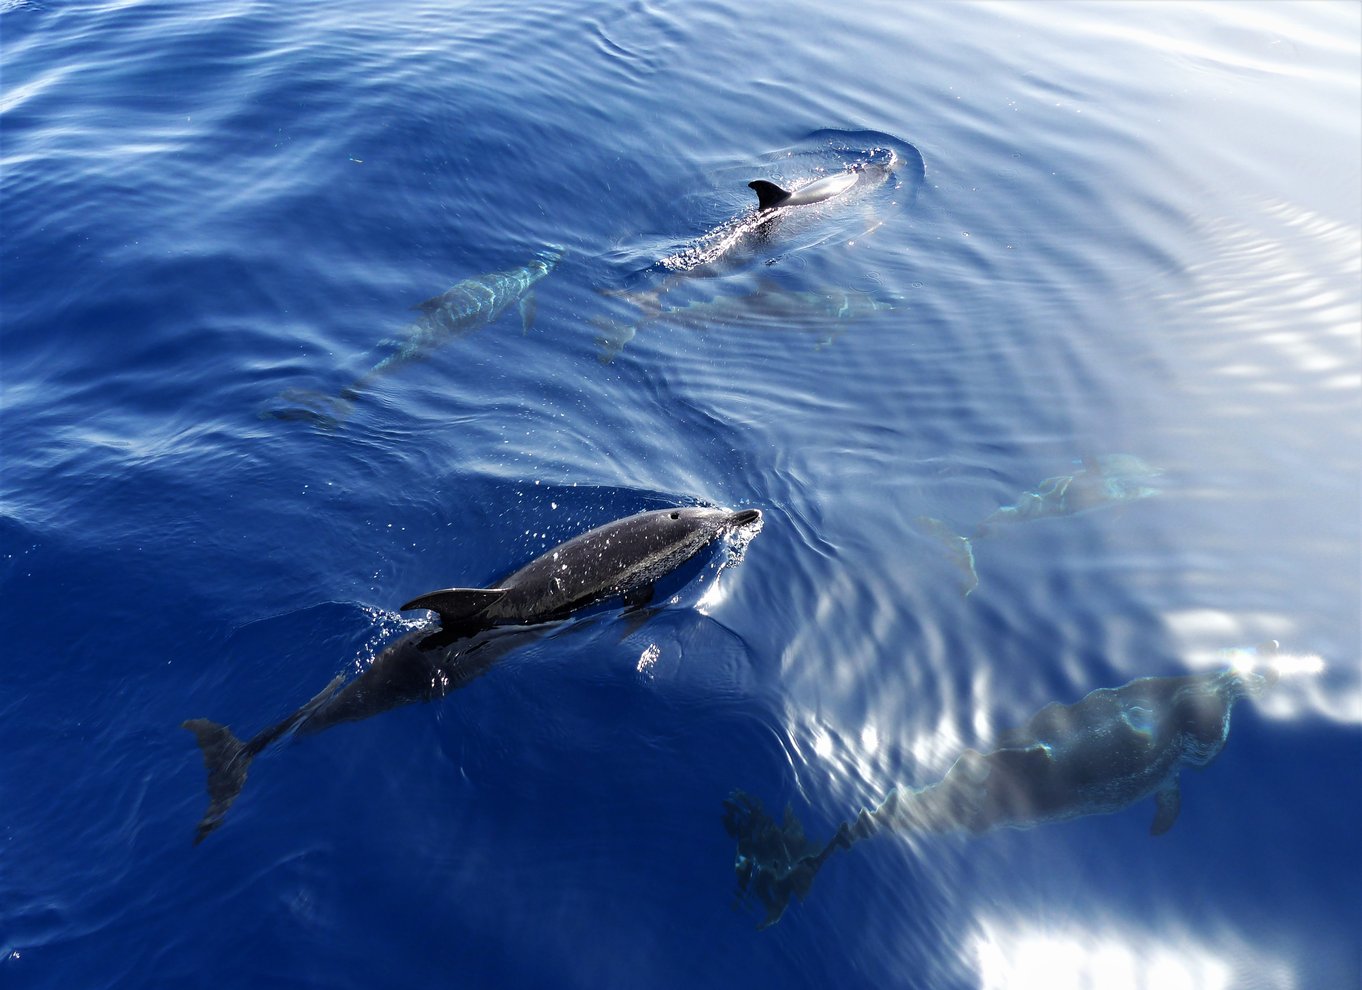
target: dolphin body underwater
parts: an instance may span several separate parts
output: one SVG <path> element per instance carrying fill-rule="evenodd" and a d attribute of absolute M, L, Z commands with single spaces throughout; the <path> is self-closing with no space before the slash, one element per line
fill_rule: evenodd
<path fill-rule="evenodd" d="M 862 809 L 820 849 L 808 841 L 790 809 L 779 826 L 755 798 L 738 790 L 725 803 L 725 828 L 737 842 L 735 865 L 741 896 L 752 894 L 766 907 L 762 928 L 778 922 L 792 897 L 804 898 L 814 877 L 831 854 L 887 828 L 907 833 L 938 833 L 962 830 L 976 835 L 995 828 L 1020 828 L 1117 811 L 1151 794 L 1157 799 L 1151 834 L 1160 835 L 1172 828 L 1181 807 L 1179 774 L 1184 766 L 1204 767 L 1220 753 L 1228 737 L 1231 709 L 1239 698 L 1256 696 L 1277 679 L 1270 667 L 1263 674 L 1233 670 L 1135 680 L 1119 688 L 1095 690 L 1073 705 L 1048 704 L 1023 728 L 1001 736 L 997 749 L 984 753 L 967 749 L 939 782 L 922 789 L 894 788 L 874 809 Z M 1257 648 L 1262 652 L 1276 652 L 1276 642 Z"/>
<path fill-rule="evenodd" d="M 960 535 L 939 518 L 918 516 L 917 526 L 944 546 L 964 577 L 963 594 L 969 595 L 978 585 L 974 551 L 974 542 L 1011 524 L 1052 517 L 1073 515 L 1158 495 L 1159 489 L 1150 484 L 1162 473 L 1137 457 L 1127 454 L 1109 454 L 1086 460 L 1081 468 L 1072 474 L 1052 477 L 1041 482 L 1034 491 L 1023 492 L 1013 505 L 1001 506 L 978 523 L 970 537 Z"/>
<path fill-rule="evenodd" d="M 528 330 L 535 317 L 534 285 L 553 271 L 563 256 L 563 248 L 549 244 L 524 266 L 462 280 L 446 291 L 415 306 L 421 315 L 408 326 L 401 341 L 392 341 L 395 350 L 334 395 L 307 389 L 287 389 L 278 396 L 281 405 L 261 412 L 263 418 L 308 421 L 329 430 L 346 420 L 354 403 L 372 381 L 410 363 L 424 359 L 429 353 L 456 337 L 466 335 L 497 322 L 513 305 L 519 310 L 523 330 Z"/>
<path fill-rule="evenodd" d="M 765 283 L 746 295 L 719 296 L 668 309 L 653 305 L 634 322 L 620 325 L 600 318 L 591 321 L 601 331 L 595 341 L 601 349 L 597 360 L 608 364 L 644 327 L 679 326 L 703 331 L 718 326 L 767 326 L 784 330 L 814 330 L 820 334 L 820 346 L 830 342 L 846 324 L 885 311 L 891 311 L 903 301 L 900 297 L 853 290 L 801 291 L 778 287 Z"/>
<path fill-rule="evenodd" d="M 288 734 L 314 734 L 341 723 L 360 720 L 408 703 L 435 700 L 467 684 L 512 650 L 544 633 L 531 629 L 507 630 L 498 627 L 527 626 L 561 619 L 586 606 L 616 597 L 636 607 L 649 601 L 655 584 L 722 536 L 757 525 L 763 516 L 758 508 L 735 511 L 705 507 L 681 507 L 641 513 L 597 527 L 551 549 L 490 588 L 437 590 L 409 601 L 402 609 L 428 608 L 441 615 L 441 629 L 418 628 L 389 644 L 366 670 L 347 683 L 342 673 L 298 710 L 243 743 L 228 727 L 200 718 L 182 723 L 198 740 L 207 771 L 209 806 L 196 830 L 196 845 L 217 828 L 244 786 L 250 764 L 261 751 Z"/>

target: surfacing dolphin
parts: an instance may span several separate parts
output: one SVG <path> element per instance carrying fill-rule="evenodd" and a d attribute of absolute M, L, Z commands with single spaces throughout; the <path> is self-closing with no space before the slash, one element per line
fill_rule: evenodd
<path fill-rule="evenodd" d="M 966 596 L 978 586 L 974 549 L 974 542 L 1011 524 L 1052 517 L 1072 515 L 1150 497 L 1160 492 L 1152 483 L 1162 472 L 1130 454 L 1111 454 L 1089 459 L 1073 474 L 1051 477 L 1041 482 L 1034 491 L 1023 492 L 1013 505 L 1001 506 L 978 523 L 970 537 L 960 535 L 939 518 L 918 516 L 917 526 L 945 546 L 964 578 L 963 591 Z"/>
<path fill-rule="evenodd" d="M 442 638 L 465 636 L 499 625 L 526 625 L 558 619 L 595 602 L 618 596 L 633 606 L 651 599 L 654 583 L 684 563 L 719 536 L 761 522 L 760 509 L 730 510 L 695 506 L 655 510 L 620 519 L 588 531 L 548 551 L 489 588 L 448 588 L 423 594 L 402 605 L 400 610 L 429 609 L 439 614 Z"/>
<path fill-rule="evenodd" d="M 456 337 L 467 335 L 496 322 L 513 306 L 519 309 L 523 330 L 529 330 L 535 315 L 534 285 L 555 269 L 564 252 L 556 245 L 545 246 L 527 265 L 462 280 L 446 291 L 415 306 L 421 315 L 407 327 L 402 339 L 385 342 L 393 344 L 393 351 L 334 395 L 307 389 L 287 389 L 278 396 L 279 405 L 262 411 L 262 418 L 307 421 L 327 429 L 338 427 L 348 416 L 354 404 L 372 381 L 410 363 L 425 359 L 430 353 Z"/>
<path fill-rule="evenodd" d="M 705 233 L 681 250 L 660 259 L 659 267 L 672 272 L 687 272 L 716 263 L 740 245 L 765 236 L 793 211 L 847 195 L 888 181 L 899 161 L 893 149 L 882 149 L 878 157 L 851 163 L 838 172 L 814 179 L 789 191 L 768 180 L 754 180 L 748 183 L 758 196 L 757 209 L 736 216 Z"/>
<path fill-rule="evenodd" d="M 777 208 L 810 205 L 847 193 L 865 174 L 863 166 L 852 166 L 842 172 L 820 178 L 798 187 L 793 191 L 788 191 L 777 184 L 767 180 L 753 180 L 747 184 L 758 196 L 759 211 L 769 211 Z"/>
<path fill-rule="evenodd" d="M 1241 697 L 1254 697 L 1277 679 L 1270 667 L 1264 674 L 1238 670 L 1138 679 L 1116 689 L 1097 689 L 1073 705 L 1049 704 L 1023 728 L 1004 735 L 990 753 L 967 750 L 939 782 L 919 790 L 895 787 L 875 809 L 862 809 L 820 849 L 809 842 L 790 809 L 779 826 L 764 810 L 757 799 L 738 791 L 725 802 L 725 828 L 737 842 L 735 865 L 741 896 L 755 896 L 767 910 L 762 928 L 778 922 L 792 897 L 804 898 L 818 870 L 832 854 L 884 829 L 910 833 L 937 833 L 962 830 L 976 835 L 995 828 L 1019 828 L 1118 811 L 1151 794 L 1157 799 L 1151 834 L 1160 835 L 1173 826 L 1180 809 L 1179 773 L 1184 766 L 1204 767 L 1220 753 L 1227 739 L 1232 707 Z M 1275 641 L 1258 649 L 1275 652 Z"/>
<path fill-rule="evenodd" d="M 431 608 L 443 619 L 441 629 L 417 628 L 394 641 L 358 676 L 347 683 L 342 673 L 298 710 L 243 743 L 228 727 L 200 717 L 182 724 L 196 736 L 205 763 L 210 804 L 196 830 L 196 844 L 217 828 L 244 786 L 249 767 L 256 756 L 274 742 L 290 734 L 314 734 L 341 723 L 360 720 L 409 703 L 434 700 L 464 686 L 513 649 L 545 633 L 530 626 L 562 618 L 590 604 L 617 597 L 636 607 L 650 599 L 654 584 L 722 536 L 739 531 L 756 535 L 762 516 L 757 508 L 735 511 L 704 507 L 681 507 L 641 513 L 598 527 L 554 548 L 488 589 L 446 589 L 417 597 L 402 608 Z"/>

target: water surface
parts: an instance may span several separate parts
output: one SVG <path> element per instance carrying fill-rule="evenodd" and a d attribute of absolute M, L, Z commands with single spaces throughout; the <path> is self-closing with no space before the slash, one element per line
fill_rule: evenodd
<path fill-rule="evenodd" d="M 1 345 L 0 598 L 7 638 L 0 701 L 0 974 L 12 986 L 245 985 L 1147 987 L 1348 987 L 1361 976 L 1359 535 L 1362 27 L 1356 5 L 793 4 L 776 13 L 726 0 L 684 2 L 113 3 L 0 4 Z M 919 788 L 1043 707 L 1136 679 L 1215 668 L 1226 649 L 1272 638 L 1306 670 L 1237 709 L 1223 755 L 1183 781 L 1182 815 L 1166 836 L 1148 836 L 1153 806 L 976 837 L 879 837 L 836 859 L 774 928 L 740 904 L 721 806 L 735 787 L 792 810 L 815 838 L 899 785 Z M 395 606 L 431 588 L 489 582 L 588 527 L 647 508 L 692 503 L 762 507 L 766 525 L 738 560 L 712 559 L 667 590 L 670 605 L 641 625 L 608 608 L 511 654 L 464 690 L 265 752 L 223 828 L 194 848 L 205 775 L 184 718 L 209 717 L 249 734 L 294 710 L 338 674 L 359 671 L 411 622 Z M 290 389 L 335 396 L 398 348 L 422 300 L 561 248 L 561 261 L 535 285 L 532 322 L 512 307 L 374 378 L 334 425 L 269 415 Z M 973 591 L 924 516 L 966 535 L 993 512 L 1115 454 L 1158 468 L 1157 496 L 1001 527 L 976 541 Z M 750 179 L 798 184 L 894 152 L 890 179 L 682 271 L 662 263 L 755 206 Z"/>

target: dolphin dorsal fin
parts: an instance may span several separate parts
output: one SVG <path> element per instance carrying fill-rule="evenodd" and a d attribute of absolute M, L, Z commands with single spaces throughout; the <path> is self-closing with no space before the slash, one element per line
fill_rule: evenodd
<path fill-rule="evenodd" d="M 790 198 L 791 193 L 774 183 L 766 180 L 754 180 L 747 185 L 757 193 L 759 200 L 759 209 L 764 210 L 774 208 Z"/>
<path fill-rule="evenodd" d="M 414 598 L 401 606 L 399 610 L 427 609 L 438 612 L 443 629 L 450 629 L 463 626 L 507 593 L 504 589 L 478 589 L 451 588 L 433 591 Z"/>

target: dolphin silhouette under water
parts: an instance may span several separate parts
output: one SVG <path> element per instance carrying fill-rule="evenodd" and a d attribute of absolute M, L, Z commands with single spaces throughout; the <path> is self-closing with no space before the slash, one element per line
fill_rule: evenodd
<path fill-rule="evenodd" d="M 219 826 L 244 786 L 251 763 L 264 749 L 285 736 L 314 734 L 341 723 L 360 720 L 408 703 L 435 700 L 469 683 L 513 649 L 545 633 L 533 625 L 563 618 L 590 604 L 617 597 L 636 607 L 651 598 L 654 584 L 722 536 L 740 531 L 755 533 L 763 515 L 758 509 L 730 510 L 695 506 L 649 511 L 600 526 L 553 548 L 489 589 L 446 589 L 417 597 L 402 608 L 429 608 L 441 614 L 441 629 L 415 629 L 389 644 L 363 672 L 347 683 L 342 673 L 299 709 L 244 742 L 225 726 L 200 717 L 182 723 L 196 737 L 206 766 L 209 806 L 196 830 L 196 845 Z"/>
<path fill-rule="evenodd" d="M 1108 454 L 1089 459 L 1074 473 L 1045 479 L 1034 490 L 1021 493 L 1014 504 L 999 507 L 978 523 L 970 536 L 961 535 L 940 519 L 921 515 L 916 521 L 918 528 L 945 547 L 963 576 L 963 594 L 969 595 L 978 585 L 974 548 L 977 541 L 1011 524 L 1052 517 L 1073 515 L 1157 495 L 1160 490 L 1151 484 L 1162 472 L 1137 457 L 1127 454 Z"/>
<path fill-rule="evenodd" d="M 809 291 L 790 289 L 767 280 L 761 283 L 748 294 L 719 296 L 667 309 L 661 308 L 660 302 L 651 307 L 639 306 L 642 312 L 636 320 L 621 325 L 601 318 L 591 321 L 601 332 L 596 341 L 601 350 L 597 360 L 608 364 L 645 327 L 676 326 L 704 330 L 728 326 L 768 326 L 786 331 L 811 330 L 819 333 L 822 343 L 829 343 L 848 323 L 902 305 L 902 298 L 896 295 L 832 288 Z"/>
<path fill-rule="evenodd" d="M 735 865 L 741 895 L 754 895 L 767 910 L 762 928 L 779 920 L 792 897 L 804 898 L 818 870 L 832 854 L 884 829 L 913 833 L 935 833 L 962 830 L 976 835 L 995 828 L 1021 828 L 1120 810 L 1151 794 L 1157 799 L 1151 834 L 1160 835 L 1173 826 L 1180 809 L 1179 773 L 1184 766 L 1203 767 L 1219 754 L 1227 739 L 1232 707 L 1239 698 L 1256 696 L 1277 678 L 1270 668 L 1264 674 L 1235 670 L 1179 676 L 1142 678 L 1115 689 L 1097 689 L 1072 705 L 1049 704 L 1023 728 L 1004 735 L 990 752 L 965 751 L 938 783 L 920 789 L 894 788 L 876 808 L 861 810 L 822 847 L 810 843 L 790 809 L 779 826 L 752 796 L 736 791 L 725 803 L 725 828 L 738 843 Z M 1276 642 L 1259 648 L 1275 652 Z"/>
<path fill-rule="evenodd" d="M 394 350 L 334 395 L 309 389 L 287 389 L 278 396 L 276 404 L 260 413 L 265 418 L 306 421 L 327 429 L 335 428 L 347 418 L 355 402 L 372 381 L 410 363 L 424 359 L 429 353 L 456 337 L 466 335 L 498 321 L 513 305 L 519 309 L 523 329 L 528 330 L 535 316 L 534 286 L 557 267 L 564 249 L 549 244 L 525 265 L 463 280 L 443 293 L 413 307 L 422 314 L 408 326 L 401 340 L 393 341 Z"/>

